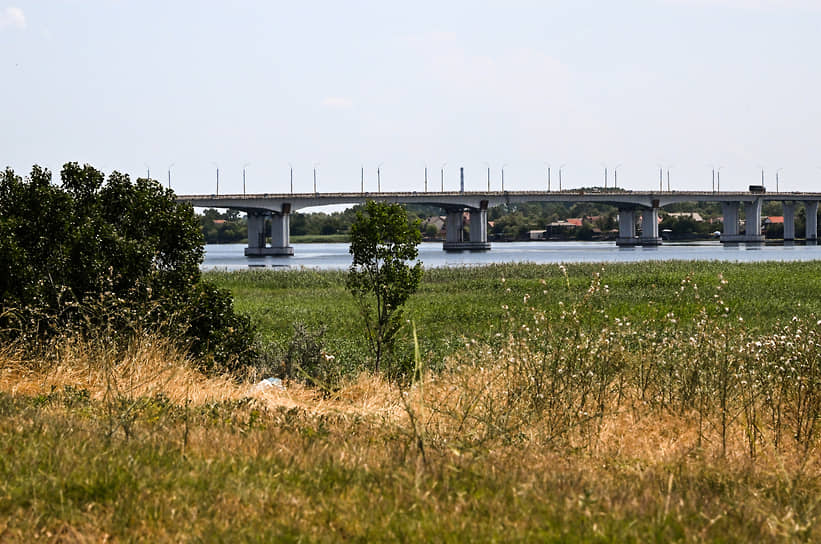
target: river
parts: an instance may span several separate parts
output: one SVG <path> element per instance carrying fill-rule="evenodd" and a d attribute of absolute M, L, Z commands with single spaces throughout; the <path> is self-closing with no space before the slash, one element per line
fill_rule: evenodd
<path fill-rule="evenodd" d="M 749 262 L 764 261 L 804 261 L 821 259 L 821 245 L 765 245 L 761 246 L 725 245 L 717 241 L 685 243 L 666 243 L 659 247 L 618 248 L 613 242 L 518 242 L 494 243 L 490 251 L 453 253 L 443 251 L 441 243 L 422 243 L 419 248 L 419 257 L 426 267 L 466 266 L 508 262 L 528 262 L 545 264 L 583 262 L 634 262 L 654 260 L 708 260 Z M 248 258 L 244 256 L 244 244 L 207 245 L 202 269 L 236 270 L 254 268 L 289 268 L 346 269 L 351 262 L 347 243 L 294 243 L 294 256 L 280 257 Z"/>

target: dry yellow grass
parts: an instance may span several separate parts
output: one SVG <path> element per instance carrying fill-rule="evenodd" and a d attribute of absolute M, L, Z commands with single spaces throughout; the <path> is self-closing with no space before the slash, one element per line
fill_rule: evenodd
<path fill-rule="evenodd" d="M 60 390 L 67 386 L 88 391 L 91 399 L 101 401 L 108 395 L 131 397 L 150 397 L 160 393 L 176 404 L 190 403 L 195 406 L 210 402 L 254 398 L 267 407 L 300 408 L 311 414 L 349 412 L 363 415 L 398 414 L 400 405 L 396 387 L 379 377 L 364 373 L 330 398 L 325 398 L 314 389 L 292 381 L 286 389 L 261 386 L 255 383 L 240 383 L 229 375 L 209 377 L 197 370 L 191 360 L 170 342 L 163 338 L 137 338 L 125 351 L 106 350 L 79 340 L 65 340 L 56 346 L 51 360 L 35 362 L 28 359 L 26 353 L 11 346 L 0 350 L 0 391 L 15 395 L 34 396 Z"/>
<path fill-rule="evenodd" d="M 174 405 L 205 415 L 189 418 L 137 418 L 131 436 L 115 447 L 96 437 L 104 427 L 64 403 L 43 404 L 40 423 L 27 416 L 0 426 L 0 436 L 19 459 L 19 467 L 44 462 L 40 449 L 55 448 L 55 456 L 89 463 L 91 475 L 45 474 L 58 483 L 53 497 L 60 497 L 112 467 L 139 472 L 140 484 L 122 484 L 112 496 L 74 499 L 71 508 L 28 497 L 10 483 L 0 484 L 0 541 L 33 537 L 68 542 L 111 540 L 246 539 L 300 535 L 309 540 L 365 539 L 370 540 L 465 538 L 589 540 L 593 539 L 732 540 L 803 540 L 818 537 L 820 463 L 818 452 L 788 445 L 776 451 L 763 437 L 756 459 L 750 459 L 744 427 L 737 419 L 728 435 L 725 454 L 716 425 L 700 428 L 697 412 L 670 413 L 641 402 L 636 390 L 608 396 L 602 414 L 550 421 L 552 415 L 534 407 L 528 395 L 528 376 L 510 362 L 513 356 L 528 357 L 520 346 L 506 346 L 497 351 L 477 346 L 475 352 L 449 362 L 449 371 L 427 374 L 407 389 L 365 373 L 329 398 L 294 382 L 283 390 L 201 375 L 186 357 L 161 339 L 145 338 L 118 352 L 73 340 L 58 345 L 49 361 L 34 363 L 9 346 L 0 353 L 0 391 L 13 397 L 36 397 L 69 387 L 87 390 L 92 403 L 105 404 L 114 396 L 132 398 L 164 396 Z M 219 409 L 219 420 L 210 419 L 208 405 L 235 402 Z M 38 424 L 49 430 L 39 439 L 26 438 Z M 559 424 L 567 424 L 560 436 L 554 432 Z M 73 436 L 72 442 L 49 437 Z M 29 439 L 29 449 L 15 444 Z"/>

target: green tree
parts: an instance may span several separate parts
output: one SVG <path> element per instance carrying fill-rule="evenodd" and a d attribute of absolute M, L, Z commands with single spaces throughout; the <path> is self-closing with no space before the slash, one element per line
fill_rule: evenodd
<path fill-rule="evenodd" d="M 356 299 L 363 318 L 369 344 L 375 359 L 374 369 L 377 373 L 385 356 L 392 352 L 396 335 L 401 326 L 402 306 L 418 287 L 423 272 L 421 263 L 410 264 L 418 255 L 417 245 L 422 241 L 418 220 L 411 224 L 408 220 L 404 207 L 399 204 L 367 201 L 363 211 L 359 210 L 351 227 L 351 241 L 350 252 L 353 257 L 347 280 L 347 287 Z"/>
<path fill-rule="evenodd" d="M 230 294 L 202 281 L 199 268 L 203 257 L 202 233 L 192 207 L 176 203 L 174 193 L 152 180 L 140 179 L 132 182 L 127 175 L 113 172 L 105 183 L 104 175 L 90 166 L 67 163 L 61 171 L 62 186 L 52 184 L 50 171 L 35 166 L 25 181 L 8 168 L 0 177 L 0 338 L 37 342 L 69 331 L 83 334 L 112 329 L 121 340 L 140 332 L 153 331 L 177 338 L 209 368 L 234 364 L 253 356 L 253 330 L 247 317 L 234 313 Z"/>

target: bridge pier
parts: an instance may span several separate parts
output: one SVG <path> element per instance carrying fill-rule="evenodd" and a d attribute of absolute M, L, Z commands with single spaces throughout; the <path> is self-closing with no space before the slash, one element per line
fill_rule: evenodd
<path fill-rule="evenodd" d="M 721 243 L 742 243 L 752 244 L 763 243 L 764 237 L 761 233 L 761 217 L 762 201 L 760 197 L 748 202 L 744 202 L 745 220 L 745 230 L 744 234 L 740 234 L 739 210 L 740 202 L 734 201 L 726 202 L 722 202 L 723 227 L 723 231 L 720 238 Z"/>
<path fill-rule="evenodd" d="M 817 226 L 818 208 L 819 204 L 818 201 L 805 201 L 806 222 L 805 239 L 808 243 L 817 243 Z"/>
<path fill-rule="evenodd" d="M 783 207 L 783 240 L 786 242 L 790 242 L 795 240 L 795 201 L 786 201 L 782 203 Z"/>
<path fill-rule="evenodd" d="M 618 246 L 628 247 L 632 246 L 639 245 L 640 241 L 636 238 L 635 211 L 634 207 L 620 207 L 618 212 L 619 228 L 619 234 L 615 244 Z"/>
<path fill-rule="evenodd" d="M 487 238 L 487 201 L 482 201 L 479 209 L 469 208 L 470 225 L 469 240 L 464 240 L 464 224 L 463 219 L 464 209 L 448 209 L 446 217 L 446 238 L 443 244 L 444 251 L 485 251 L 490 249 L 491 245 Z"/>
<path fill-rule="evenodd" d="M 251 211 L 247 212 L 248 235 L 248 246 L 245 250 L 245 255 L 253 257 L 274 256 L 289 256 L 294 254 L 293 248 L 290 244 L 290 206 L 286 204 L 282 206 L 282 213 L 263 211 L 259 212 Z M 271 246 L 266 245 L 265 224 L 267 218 L 271 219 Z"/>
<path fill-rule="evenodd" d="M 723 230 L 719 240 L 723 243 L 734 243 L 741 242 L 742 237 L 739 233 L 739 219 L 738 215 L 739 207 L 739 202 L 722 202 Z"/>
<path fill-rule="evenodd" d="M 658 207 L 652 207 L 650 208 L 645 208 L 642 212 L 642 227 L 639 241 L 642 246 L 656 246 L 661 245 L 662 241 L 658 231 Z"/>
<path fill-rule="evenodd" d="M 744 242 L 747 244 L 764 242 L 764 236 L 761 232 L 761 219 L 762 201 L 759 197 L 754 200 L 744 203 L 745 217 L 745 229 Z"/>

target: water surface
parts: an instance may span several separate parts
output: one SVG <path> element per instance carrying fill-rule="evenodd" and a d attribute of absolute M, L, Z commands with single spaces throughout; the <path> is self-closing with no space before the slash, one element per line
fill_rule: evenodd
<path fill-rule="evenodd" d="M 432 242 L 419 244 L 419 257 L 426 267 L 470 266 L 495 263 L 528 262 L 543 264 L 582 262 L 634 262 L 654 260 L 699 260 L 744 262 L 767 261 L 804 261 L 821 259 L 821 245 L 729 245 L 714 241 L 687 243 L 666 243 L 659 247 L 619 248 L 612 242 L 520 242 L 494 243 L 490 252 L 443 252 L 441 243 Z M 294 256 L 253 258 L 243 256 L 245 244 L 206 245 L 206 253 L 202 269 L 290 268 L 345 269 L 351 264 L 348 243 L 294 243 Z"/>

